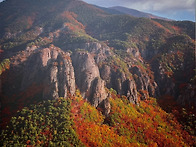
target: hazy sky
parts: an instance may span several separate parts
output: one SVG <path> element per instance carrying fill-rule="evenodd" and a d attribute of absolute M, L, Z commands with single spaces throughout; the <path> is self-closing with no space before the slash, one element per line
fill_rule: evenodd
<path fill-rule="evenodd" d="M 166 17 L 171 19 L 180 20 L 190 20 L 195 21 L 195 0 L 82 0 L 88 3 L 93 4 L 100 6 L 106 7 L 117 6 L 122 6 L 135 9 L 142 11 L 151 13 L 159 16 Z M 0 2 L 2 1 L 4 0 L 0 0 Z"/>

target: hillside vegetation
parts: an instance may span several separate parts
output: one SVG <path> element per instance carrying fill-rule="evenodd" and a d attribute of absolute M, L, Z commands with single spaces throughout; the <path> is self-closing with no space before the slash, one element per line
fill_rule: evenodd
<path fill-rule="evenodd" d="M 60 98 L 56 100 L 42 102 L 38 104 L 27 107 L 18 112 L 17 116 L 12 118 L 9 125 L 1 132 L 1 146 L 11 146 L 16 145 L 21 146 L 25 145 L 30 146 L 98 146 L 152 146 L 193 146 L 196 138 L 190 135 L 185 131 L 183 126 L 179 123 L 174 115 L 166 112 L 160 108 L 156 99 L 150 98 L 145 101 L 140 101 L 140 106 L 130 104 L 125 96 L 119 97 L 114 90 L 110 90 L 111 95 L 110 99 L 111 105 L 111 112 L 107 117 L 102 115 L 101 109 L 96 109 L 83 99 L 78 90 L 75 97 L 71 97 L 67 99 Z"/>

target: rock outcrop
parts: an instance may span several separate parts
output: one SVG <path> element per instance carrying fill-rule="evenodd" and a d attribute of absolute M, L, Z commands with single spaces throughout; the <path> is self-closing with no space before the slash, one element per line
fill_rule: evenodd
<path fill-rule="evenodd" d="M 100 77 L 99 69 L 92 55 L 89 53 L 85 51 L 79 51 L 72 55 L 73 67 L 74 65 L 76 80 L 76 84 L 80 90 L 83 97 L 87 99 L 93 105 L 96 107 L 97 107 L 99 103 L 101 103 L 105 98 L 106 100 L 107 96 L 105 89 L 105 83 Z"/>
<path fill-rule="evenodd" d="M 69 53 L 66 53 L 60 50 L 59 48 L 55 47 L 49 47 L 51 48 L 47 48 L 41 49 L 35 53 L 31 55 L 25 66 L 24 71 L 25 71 L 22 82 L 22 90 L 23 90 L 28 87 L 33 83 L 35 82 L 44 85 L 43 94 L 43 99 L 48 99 L 62 97 L 67 97 L 67 95 L 68 91 L 71 95 L 74 95 L 75 91 L 75 77 L 71 59 Z"/>
<path fill-rule="evenodd" d="M 130 67 L 130 71 L 132 74 L 136 84 L 137 90 L 139 90 L 140 94 L 144 95 L 143 96 L 143 99 L 147 99 L 148 95 L 152 96 L 150 97 L 155 97 L 159 96 L 159 90 L 157 84 L 154 80 L 152 76 L 151 78 L 148 73 L 146 71 L 142 71 L 141 69 L 136 66 L 135 66 L 131 68 Z M 144 91 L 148 93 L 149 94 L 144 94 Z"/>
<path fill-rule="evenodd" d="M 108 88 L 112 88 L 116 90 L 118 94 L 128 96 L 126 97 L 130 100 L 129 101 L 135 104 L 139 103 L 138 102 L 138 99 L 137 90 L 135 82 L 132 78 L 125 76 L 127 75 L 123 72 L 118 70 L 116 71 L 109 66 L 108 65 L 104 65 L 101 69 L 101 78 L 106 81 L 106 84 Z"/>
<path fill-rule="evenodd" d="M 83 50 L 87 51 L 93 55 L 94 55 L 95 62 L 98 63 L 105 60 L 108 57 L 112 55 L 112 54 L 109 47 L 107 45 L 96 42 L 88 42 L 90 43 L 71 44 L 65 47 L 68 48 L 71 50 L 75 50 L 80 49 L 78 50 Z"/>
<path fill-rule="evenodd" d="M 107 98 L 107 94 L 105 90 L 105 81 L 104 81 L 99 77 L 95 78 L 92 82 L 91 88 L 90 90 L 90 94 L 89 98 L 88 98 L 91 103 L 96 107 L 104 100 Z"/>

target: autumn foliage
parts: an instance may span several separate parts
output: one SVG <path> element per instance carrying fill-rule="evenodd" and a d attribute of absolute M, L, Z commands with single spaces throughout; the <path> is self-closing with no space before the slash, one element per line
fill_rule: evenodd
<path fill-rule="evenodd" d="M 152 98 L 148 98 L 147 100 L 141 101 L 139 105 L 130 104 L 125 96 L 118 96 L 114 90 L 108 90 L 111 96 L 110 100 L 111 106 L 111 112 L 107 117 L 102 115 L 102 113 L 94 107 L 81 96 L 79 91 L 76 91 L 76 96 L 70 96 L 67 99 L 61 98 L 51 101 L 45 101 L 36 105 L 33 105 L 27 108 L 22 109 L 17 115 L 18 116 L 12 118 L 6 129 L 1 132 L 1 146 L 9 145 L 36 146 L 85 146 L 89 147 L 116 146 L 122 147 L 147 146 L 191 146 L 195 146 L 195 136 L 189 134 L 179 122 L 176 116 L 163 110 L 158 104 L 156 99 Z"/>
<path fill-rule="evenodd" d="M 152 98 L 144 101 L 141 101 L 139 106 L 134 105 L 129 103 L 126 97 L 119 98 L 114 92 L 110 100 L 112 107 L 111 112 L 109 116 L 105 118 L 93 107 L 84 100 L 83 100 L 79 94 L 72 103 L 72 112 L 74 120 L 76 127 L 76 131 L 79 136 L 79 139 L 87 146 L 146 146 L 144 145 L 153 146 L 189 146 L 194 145 L 194 141 L 195 137 L 191 136 L 187 132 L 183 130 L 183 126 L 179 123 L 173 114 L 167 113 L 158 106 L 156 99 Z"/>
<path fill-rule="evenodd" d="M 31 147 L 36 146 L 80 146 L 82 145 L 75 132 L 73 126 L 73 122 L 70 116 L 70 107 L 71 109 L 70 101 L 60 98 L 52 101 L 48 100 L 38 104 L 23 108 L 17 115 L 16 117 L 12 117 L 10 123 L 6 128 L 6 129 L 1 132 L 0 137 L 0 146 L 27 146 Z"/>
<path fill-rule="evenodd" d="M 5 59 L 1 62 L 0 63 L 0 75 L 5 71 L 10 68 L 10 60 L 9 59 Z"/>

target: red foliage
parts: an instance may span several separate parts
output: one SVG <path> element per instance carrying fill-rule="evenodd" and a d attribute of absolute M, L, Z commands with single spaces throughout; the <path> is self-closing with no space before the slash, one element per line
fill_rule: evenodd
<path fill-rule="evenodd" d="M 112 126 L 116 128 L 118 133 L 130 138 L 134 138 L 136 142 L 137 141 L 152 146 L 152 145 L 157 146 L 180 146 L 193 145 L 194 143 L 194 138 L 187 133 L 187 132 L 182 129 L 182 127 L 177 120 L 172 114 L 169 114 L 164 111 L 158 106 L 154 100 L 148 99 L 150 100 L 141 101 L 139 107 L 134 108 L 130 103 L 130 107 L 128 107 L 122 103 L 125 103 L 119 99 L 114 99 L 116 100 L 112 100 L 112 109 L 110 114 L 114 120 L 113 121 Z M 166 101 L 169 101 L 173 99 L 172 97 L 168 96 Z"/>
<path fill-rule="evenodd" d="M 71 110 L 74 121 L 75 127 L 80 140 L 82 141 L 84 145 L 88 147 L 97 146 L 99 147 L 107 145 L 108 146 L 130 146 L 130 144 L 127 144 L 126 139 L 127 138 L 117 135 L 113 128 L 108 126 L 109 125 L 100 124 L 100 120 L 96 121 L 96 120 L 89 121 L 84 115 L 86 115 L 90 114 L 91 117 L 92 113 L 95 113 L 95 109 L 89 104 L 86 106 L 87 103 L 83 100 L 79 100 L 79 102 L 75 100 L 73 100 L 72 105 L 72 110 Z M 83 115 L 81 111 L 86 111 L 84 110 L 83 109 L 84 105 L 88 110 Z M 132 146 L 137 146 L 134 144 L 132 144 Z"/>

